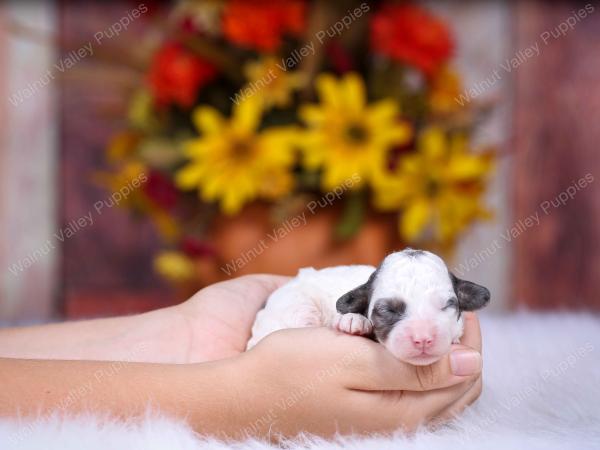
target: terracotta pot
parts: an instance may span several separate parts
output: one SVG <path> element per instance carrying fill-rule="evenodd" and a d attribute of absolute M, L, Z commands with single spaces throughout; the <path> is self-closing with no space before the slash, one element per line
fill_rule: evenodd
<path fill-rule="evenodd" d="M 313 213 L 306 209 L 276 224 L 270 218 L 269 208 L 265 205 L 255 204 L 246 208 L 238 215 L 232 218 L 220 217 L 216 220 L 210 233 L 209 240 L 217 249 L 218 257 L 210 260 L 206 259 L 198 262 L 198 273 L 203 285 L 250 273 L 272 273 L 288 275 L 295 275 L 300 267 L 311 267 L 319 268 L 336 265 L 359 264 L 377 265 L 388 253 L 402 247 L 393 217 L 375 213 L 369 213 L 358 234 L 349 240 L 339 242 L 334 236 L 333 230 L 339 220 L 340 214 L 339 208 L 334 206 L 319 209 Z"/>

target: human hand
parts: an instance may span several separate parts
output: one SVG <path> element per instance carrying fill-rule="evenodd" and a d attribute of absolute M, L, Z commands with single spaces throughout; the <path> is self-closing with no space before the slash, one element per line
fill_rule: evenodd
<path fill-rule="evenodd" d="M 91 395 L 83 397 L 69 406 L 69 411 L 96 410 L 129 417 L 143 413 L 149 399 L 165 412 L 190 419 L 198 431 L 217 436 L 242 437 L 247 434 L 264 437 L 273 432 L 290 437 L 304 431 L 329 437 L 336 432 L 384 432 L 399 428 L 412 430 L 421 424 L 447 420 L 477 398 L 481 391 L 480 364 L 481 337 L 475 314 L 465 314 L 465 332 L 462 343 L 453 347 L 453 353 L 430 366 L 411 366 L 396 359 L 381 345 L 365 338 L 343 334 L 327 328 L 283 329 L 268 336 L 249 352 L 242 353 L 256 311 L 271 290 L 286 279 L 248 277 L 247 283 L 214 285 L 219 290 L 209 289 L 207 297 L 196 297 L 181 305 L 182 310 L 166 309 L 135 316 L 4 330 L 0 339 L 5 359 L 0 358 L 2 381 L 7 387 L 2 405 L 6 414 L 40 413 L 38 399 L 43 397 L 45 410 L 50 411 L 72 388 L 106 373 L 112 374 L 96 386 Z M 183 346 L 179 336 L 187 336 L 186 358 L 210 359 L 216 355 L 236 354 L 238 356 L 204 364 L 142 364 L 146 362 L 186 362 L 174 351 Z M 138 363 L 123 362 L 120 370 L 114 373 L 114 361 L 133 361 L 131 357 L 122 360 L 118 353 L 134 350 L 144 343 L 143 354 L 135 354 Z M 234 300 L 212 319 L 209 315 L 220 308 L 219 298 Z M 202 336 L 208 329 L 199 322 L 214 323 L 214 335 Z M 194 333 L 181 333 L 184 320 L 193 326 Z M 64 361 L 88 358 L 97 361 Z"/>
<path fill-rule="evenodd" d="M 290 437 L 302 432 L 308 432 L 328 437 L 338 432 L 343 434 L 352 433 L 389 432 L 399 428 L 410 431 L 421 425 L 447 421 L 477 399 L 481 392 L 481 336 L 477 316 L 472 313 L 465 313 L 465 332 L 460 345 L 453 345 L 452 352 L 430 366 L 413 366 L 397 360 L 382 345 L 364 338 L 343 334 L 327 328 L 313 328 L 281 330 L 268 336 L 244 356 L 246 367 L 242 372 L 244 395 L 250 395 L 246 407 L 240 406 L 237 423 L 242 432 L 260 436 L 272 433 Z"/>
<path fill-rule="evenodd" d="M 237 355 L 245 350 L 256 314 L 271 292 L 287 281 L 289 277 L 270 275 L 249 275 L 208 286 L 181 304 L 136 315 L 8 329 L 0 330 L 0 357 L 36 359 L 83 359 L 164 363 L 195 363 L 221 359 Z"/>
<path fill-rule="evenodd" d="M 178 323 L 183 324 L 184 329 L 180 336 L 185 342 L 176 343 L 185 353 L 180 360 L 189 364 L 231 357 L 244 352 L 257 313 L 272 292 L 288 281 L 290 277 L 262 274 L 244 276 L 211 285 L 201 290 L 184 303 L 168 309 L 170 314 L 175 314 Z"/>

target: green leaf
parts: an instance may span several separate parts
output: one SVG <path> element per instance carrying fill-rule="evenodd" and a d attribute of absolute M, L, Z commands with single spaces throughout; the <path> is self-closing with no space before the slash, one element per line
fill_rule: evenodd
<path fill-rule="evenodd" d="M 363 190 L 359 191 L 353 192 L 346 196 L 341 218 L 334 230 L 334 235 L 337 240 L 348 240 L 355 236 L 359 231 L 364 221 L 366 209 L 366 192 Z"/>

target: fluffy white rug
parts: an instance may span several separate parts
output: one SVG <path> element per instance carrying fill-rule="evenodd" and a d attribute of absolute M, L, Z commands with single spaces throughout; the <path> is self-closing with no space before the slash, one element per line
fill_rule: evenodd
<path fill-rule="evenodd" d="M 398 435 L 383 437 L 345 438 L 330 442 L 309 437 L 285 446 L 292 449 L 452 449 L 546 449 L 600 449 L 600 367 L 598 354 L 600 343 L 600 318 L 588 315 L 560 314 L 545 315 L 521 313 L 516 315 L 482 317 L 484 340 L 484 391 L 479 401 L 455 422 L 434 432 L 422 431 L 411 437 Z M 254 441 L 232 444 L 203 439 L 183 423 L 149 415 L 145 421 L 136 423 L 122 423 L 96 417 L 83 417 L 64 419 L 58 417 L 44 418 L 29 422 L 0 422 L 0 449 L 6 449 L 167 449 L 220 449 L 231 448 L 249 450 L 272 448 L 267 444 Z"/>

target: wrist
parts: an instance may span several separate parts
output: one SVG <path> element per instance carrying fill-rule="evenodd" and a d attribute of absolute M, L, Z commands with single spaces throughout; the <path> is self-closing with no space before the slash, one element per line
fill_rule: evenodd
<path fill-rule="evenodd" d="M 182 374 L 184 370 L 190 384 L 183 387 L 184 392 L 193 392 L 194 400 L 187 410 L 186 415 L 191 425 L 198 433 L 216 436 L 222 438 L 242 438 L 247 436 L 243 429 L 247 428 L 256 412 L 252 391 L 248 386 L 248 379 L 252 379 L 253 373 L 250 368 L 249 359 L 243 354 L 238 356 L 213 362 L 181 366 Z M 186 371 L 186 367 L 193 367 L 192 371 Z"/>
<path fill-rule="evenodd" d="M 126 338 L 129 344 L 136 343 L 145 350 L 138 360 L 144 362 L 179 364 L 189 364 L 189 354 L 193 338 L 191 325 L 184 315 L 178 310 L 177 305 L 141 314 L 136 317 L 137 326 Z"/>

